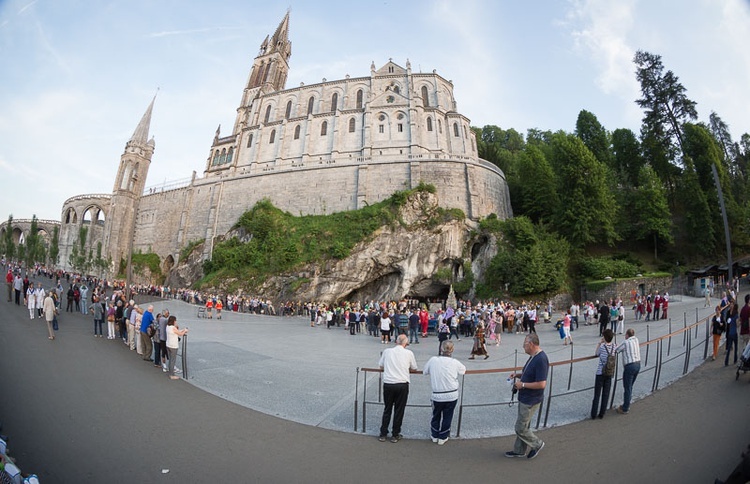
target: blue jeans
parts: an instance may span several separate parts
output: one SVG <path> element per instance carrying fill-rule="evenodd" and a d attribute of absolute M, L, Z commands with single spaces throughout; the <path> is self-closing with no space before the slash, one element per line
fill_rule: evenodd
<path fill-rule="evenodd" d="M 444 440 L 450 436 L 450 432 L 453 415 L 457 402 L 457 400 L 442 402 L 432 401 L 433 407 L 431 425 L 431 434 L 432 438 L 436 438 Z"/>
<path fill-rule="evenodd" d="M 539 408 L 541 404 L 529 405 L 518 402 L 518 416 L 515 426 L 516 438 L 514 446 L 514 452 L 520 454 L 526 454 L 528 448 L 537 449 L 542 445 L 542 441 L 530 429 L 532 419 L 534 415 Z"/>
<path fill-rule="evenodd" d="M 101 319 L 94 319 L 94 335 L 97 335 L 102 336 L 102 330 L 103 320 Z"/>
<path fill-rule="evenodd" d="M 418 328 L 410 328 L 409 331 L 409 343 L 417 343 L 419 342 L 418 337 L 418 332 L 419 332 Z"/>
<path fill-rule="evenodd" d="M 81 305 L 81 310 L 82 314 L 86 314 L 87 312 L 87 302 L 85 298 L 82 298 L 80 303 Z"/>
<path fill-rule="evenodd" d="M 622 380 L 623 384 L 624 396 L 622 408 L 625 412 L 629 411 L 632 394 L 632 389 L 640 370 L 640 361 L 630 363 L 624 366 L 623 376 Z"/>
<path fill-rule="evenodd" d="M 725 362 L 725 366 L 728 366 L 729 360 L 730 355 L 732 351 L 732 348 L 734 348 L 734 364 L 738 363 L 737 362 L 738 356 L 738 338 L 736 334 L 733 336 L 727 336 L 725 340 L 726 351 Z"/>

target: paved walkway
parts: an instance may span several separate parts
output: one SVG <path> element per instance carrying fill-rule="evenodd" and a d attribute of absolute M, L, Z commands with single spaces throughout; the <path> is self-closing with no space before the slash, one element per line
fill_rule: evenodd
<path fill-rule="evenodd" d="M 404 425 L 408 438 L 397 444 L 376 442 L 371 424 L 366 435 L 351 433 L 355 367 L 374 366 L 382 346 L 366 336 L 348 336 L 341 330 L 312 329 L 304 319 L 260 318 L 247 325 L 243 315 L 228 315 L 223 322 L 194 320 L 194 310 L 169 302 L 183 324 L 190 327 L 190 382 L 172 381 L 117 342 L 91 337 L 91 318 L 63 313 L 59 335 L 54 342 L 47 340 L 44 322 L 28 319 L 27 309 L 0 301 L 0 419 L 11 438 L 11 450 L 23 469 L 38 473 L 44 482 L 196 482 L 200 481 L 275 482 L 374 482 L 497 479 L 574 482 L 594 482 L 603 478 L 611 482 L 712 482 L 715 477 L 725 477 L 738 462 L 740 450 L 750 442 L 750 375 L 734 380 L 734 368 L 708 362 L 664 390 L 635 403 L 629 416 L 610 414 L 602 421 L 589 421 L 539 430 L 547 446 L 534 462 L 504 459 L 502 452 L 512 447 L 513 436 L 453 440 L 439 448 L 425 438 L 429 422 L 419 409 L 408 409 Z M 509 334 L 487 362 L 467 362 L 471 368 L 512 366 L 514 350 L 521 345 Z M 588 355 L 596 338 L 583 328 L 573 335 L 581 352 Z M 412 346 L 421 366 L 433 352 L 436 338 Z M 541 334 L 543 347 L 554 356 L 561 345 L 551 332 Z M 477 420 L 483 428 L 505 427 L 498 415 Z M 461 340 L 456 355 L 469 352 L 470 342 Z M 246 408 L 253 405 L 284 420 Z M 206 388 L 232 401 L 215 397 L 200 388 Z M 374 406 L 370 411 L 376 420 L 380 410 Z M 515 409 L 504 412 L 512 422 Z M 462 437 L 471 433 L 469 424 Z"/>

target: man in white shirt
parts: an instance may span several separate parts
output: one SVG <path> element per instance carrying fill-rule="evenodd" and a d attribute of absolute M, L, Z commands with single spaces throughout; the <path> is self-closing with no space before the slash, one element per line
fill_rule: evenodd
<path fill-rule="evenodd" d="M 395 443 L 402 439 L 401 429 L 404 412 L 408 398 L 410 377 L 410 373 L 418 371 L 413 351 L 405 349 L 408 344 L 408 337 L 404 334 L 400 334 L 396 341 L 396 346 L 384 350 L 379 361 L 379 366 L 383 371 L 383 389 L 384 409 L 380 431 L 379 440 L 383 443 L 387 437 L 391 416 L 393 412 L 393 424 L 390 442 Z"/>
<path fill-rule="evenodd" d="M 640 370 L 640 360 L 639 341 L 635 336 L 635 332 L 633 328 L 629 328 L 626 332 L 626 339 L 616 349 L 616 353 L 622 353 L 624 367 L 622 380 L 624 393 L 623 400 L 623 404 L 616 409 L 619 414 L 625 414 L 629 413 L 633 386 Z"/>
<path fill-rule="evenodd" d="M 466 373 L 466 366 L 451 357 L 454 347 L 453 343 L 449 341 L 442 341 L 440 351 L 440 356 L 430 358 L 423 369 L 423 374 L 430 376 L 432 395 L 431 399 L 433 408 L 431 424 L 431 440 L 439 445 L 443 445 L 449 438 L 452 419 L 458 397 L 458 376 Z"/>

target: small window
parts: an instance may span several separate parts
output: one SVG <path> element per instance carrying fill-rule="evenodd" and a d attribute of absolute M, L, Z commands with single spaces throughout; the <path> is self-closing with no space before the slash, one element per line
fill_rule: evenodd
<path fill-rule="evenodd" d="M 428 117 L 426 121 L 427 129 L 428 132 L 432 132 L 433 130 L 433 126 L 432 122 L 431 117 Z"/>
<path fill-rule="evenodd" d="M 382 124 L 378 126 L 379 133 L 384 133 L 384 124 L 383 126 Z"/>
<path fill-rule="evenodd" d="M 327 121 L 323 121 L 321 125 L 321 136 L 325 136 L 327 133 Z"/>
<path fill-rule="evenodd" d="M 397 84 L 394 88 L 394 92 L 398 94 L 400 93 L 400 88 Z"/>
<path fill-rule="evenodd" d="M 225 163 L 226 157 L 226 149 L 222 149 L 221 153 L 220 158 L 217 164 L 220 165 L 224 163 Z"/>
<path fill-rule="evenodd" d="M 300 135 L 301 128 L 299 124 L 295 127 L 293 139 L 295 140 L 299 139 Z"/>
<path fill-rule="evenodd" d="M 422 86 L 421 91 L 421 95 L 424 108 L 425 107 L 429 107 L 429 104 L 428 91 L 426 86 Z"/>
<path fill-rule="evenodd" d="M 234 150 L 234 147 L 230 147 L 227 154 L 226 163 L 229 164 L 232 162 Z"/>
<path fill-rule="evenodd" d="M 389 73 L 393 73 L 394 71 L 394 70 L 393 66 L 389 66 L 388 71 Z"/>
<path fill-rule="evenodd" d="M 249 135 L 247 144 L 247 148 L 250 148 L 252 144 L 253 139 L 253 135 L 251 132 Z"/>
<path fill-rule="evenodd" d="M 313 113 L 314 103 L 314 97 L 310 97 L 308 102 L 308 106 L 307 113 L 308 115 Z"/>
<path fill-rule="evenodd" d="M 276 130 L 272 130 L 270 134 L 269 143 L 269 144 L 273 144 L 275 141 Z"/>
<path fill-rule="evenodd" d="M 459 131 L 458 124 L 456 123 L 454 123 L 453 126 L 454 137 L 459 137 Z"/>
<path fill-rule="evenodd" d="M 442 134 L 442 122 L 439 118 L 438 120 L 438 130 L 439 134 Z"/>
<path fill-rule="evenodd" d="M 349 123 L 349 127 L 348 129 L 350 133 L 351 133 L 355 132 L 356 124 L 355 118 L 350 118 Z"/>
<path fill-rule="evenodd" d="M 216 150 L 213 157 L 211 164 L 213 166 L 217 165 L 219 162 L 220 158 L 220 154 L 219 150 Z"/>
<path fill-rule="evenodd" d="M 358 109 L 362 109 L 363 107 L 363 89 L 362 91 L 361 89 L 357 91 L 356 98 L 356 108 Z"/>
<path fill-rule="evenodd" d="M 335 112 L 337 108 L 338 100 L 338 95 L 339 94 L 335 93 L 332 95 L 331 102 L 331 112 Z"/>
<path fill-rule="evenodd" d="M 468 138 L 468 134 L 466 125 L 463 125 L 464 137 L 467 138 Z"/>
<path fill-rule="evenodd" d="M 291 115 L 292 103 L 291 99 L 287 104 L 286 107 L 285 115 L 285 119 L 289 119 Z"/>
<path fill-rule="evenodd" d="M 398 123 L 397 128 L 398 132 L 403 132 L 403 125 L 402 123 Z"/>
<path fill-rule="evenodd" d="M 271 111 L 271 106 L 269 105 L 266 110 L 264 118 L 264 124 L 266 124 L 269 122 Z"/>

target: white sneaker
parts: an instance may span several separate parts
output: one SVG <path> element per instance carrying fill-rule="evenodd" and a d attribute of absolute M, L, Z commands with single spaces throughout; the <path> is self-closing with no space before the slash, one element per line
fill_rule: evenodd
<path fill-rule="evenodd" d="M 439 439 L 435 437 L 431 437 L 432 442 L 434 443 L 438 443 Z"/>
<path fill-rule="evenodd" d="M 444 438 L 446 439 L 438 439 L 437 444 L 440 445 L 444 445 L 449 439 L 449 437 Z"/>
<path fill-rule="evenodd" d="M 176 367 L 175 366 L 175 370 L 174 368 L 175 373 L 182 373 L 181 369 L 180 369 Z"/>

